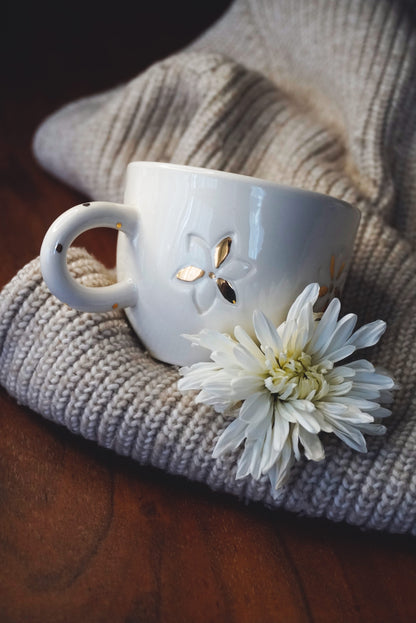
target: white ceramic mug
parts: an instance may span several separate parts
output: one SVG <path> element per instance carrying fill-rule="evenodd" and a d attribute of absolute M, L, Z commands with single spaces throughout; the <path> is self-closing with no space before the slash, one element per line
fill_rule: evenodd
<path fill-rule="evenodd" d="M 341 289 L 348 269 L 359 219 L 359 210 L 344 202 L 328 196 L 241 175 L 199 168 L 161 163 L 133 162 L 128 165 L 124 204 L 93 202 L 77 206 L 62 214 L 47 231 L 41 250 L 41 269 L 47 285 L 55 295 L 70 306 L 83 311 L 106 311 L 116 307 L 125 308 L 129 321 L 151 354 L 158 359 L 170 363 L 184 365 L 206 358 L 208 352 L 196 349 L 183 335 L 196 333 L 206 327 L 230 333 L 238 323 L 251 333 L 253 310 L 260 309 L 277 324 L 283 320 L 290 305 L 308 283 L 317 282 L 321 285 L 321 307 Z M 110 227 L 119 230 L 117 249 L 117 283 L 107 287 L 93 288 L 80 285 L 69 273 L 66 262 L 66 253 L 70 244 L 80 233 L 96 227 Z"/>

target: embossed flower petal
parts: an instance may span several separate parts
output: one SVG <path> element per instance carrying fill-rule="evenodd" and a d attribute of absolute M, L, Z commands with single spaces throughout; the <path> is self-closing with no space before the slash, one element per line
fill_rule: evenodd
<path fill-rule="evenodd" d="M 234 305 L 237 301 L 237 296 L 235 291 L 231 285 L 228 281 L 224 279 L 219 277 L 216 281 L 218 288 L 225 300 Z"/>
<path fill-rule="evenodd" d="M 244 261 L 236 259 L 233 259 L 226 263 L 219 273 L 223 277 L 227 279 L 227 280 L 234 281 L 241 279 L 247 275 L 251 272 L 252 266 Z"/>
<path fill-rule="evenodd" d="M 232 240 L 229 236 L 224 238 L 216 245 L 214 253 L 214 264 L 215 268 L 219 268 L 228 256 L 230 252 Z"/>
<path fill-rule="evenodd" d="M 205 274 L 204 270 L 192 265 L 190 265 L 181 269 L 177 272 L 176 276 L 179 280 L 187 282 L 191 282 L 195 281 L 200 278 Z"/>
<path fill-rule="evenodd" d="M 197 265 L 207 271 L 211 270 L 211 266 L 210 249 L 208 245 L 205 240 L 198 236 L 194 234 L 189 234 L 187 242 L 189 258 Z"/>
<path fill-rule="evenodd" d="M 198 312 L 202 314 L 210 309 L 214 302 L 216 294 L 215 289 L 215 284 L 211 279 L 205 278 L 199 282 L 193 290 L 193 300 Z"/>

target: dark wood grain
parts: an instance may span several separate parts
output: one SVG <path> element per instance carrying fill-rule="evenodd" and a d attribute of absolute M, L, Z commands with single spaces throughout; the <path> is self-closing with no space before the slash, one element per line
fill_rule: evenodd
<path fill-rule="evenodd" d="M 245 506 L 230 497 L 212 493 L 207 488 L 142 467 L 75 436 L 22 407 L 0 389 L 0 621 L 40 623 L 78 622 L 145 623 L 215 622 L 262 623 L 320 622 L 407 623 L 416 620 L 416 565 L 414 540 L 407 537 L 364 533 L 355 528 L 296 517 L 286 512 L 271 512 L 258 505 Z M 43 3 L 17 3 L 10 8 L 5 41 L 8 61 L 2 87 L 0 149 L 1 160 L 0 213 L 0 285 L 4 285 L 25 263 L 37 255 L 48 225 L 60 212 L 86 198 L 42 172 L 31 156 L 31 138 L 38 123 L 56 107 L 76 97 L 110 87 L 130 77 L 153 62 L 186 44 L 221 13 L 228 3 L 163 3 L 158 1 L 145 8 L 121 2 L 103 8 L 103 3 Z M 109 266 L 114 262 L 114 237 L 107 231 L 82 239 L 89 249 Z"/>

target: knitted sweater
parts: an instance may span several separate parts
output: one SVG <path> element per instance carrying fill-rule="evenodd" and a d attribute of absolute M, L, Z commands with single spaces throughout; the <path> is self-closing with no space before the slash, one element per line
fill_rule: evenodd
<path fill-rule="evenodd" d="M 380 317 L 388 322 L 388 330 L 370 360 L 391 370 L 399 384 L 386 436 L 368 439 L 368 454 L 358 454 L 330 436 L 324 439 L 326 458 L 321 463 L 297 462 L 289 482 L 273 500 L 268 478 L 235 480 L 238 451 L 214 461 L 211 450 L 226 424 L 223 416 L 195 402 L 193 394 L 181 395 L 177 389 L 178 369 L 155 361 L 144 352 L 121 311 L 90 315 L 69 309 L 50 294 L 42 280 L 37 259 L 23 269 L 0 294 L 0 381 L 10 394 L 39 413 L 119 453 L 248 499 L 306 514 L 394 532 L 416 532 L 416 353 L 414 346 L 416 331 L 416 39 L 414 20 L 404 0 L 353 0 L 347 3 L 331 0 L 235 0 L 228 13 L 190 48 L 149 68 L 126 85 L 70 104 L 47 119 L 35 134 L 34 149 L 39 162 L 56 176 L 96 199 L 121 201 L 126 164 L 133 160 L 167 161 L 244 173 L 329 194 L 359 206 L 362 216 L 353 262 L 343 296 L 343 312 L 355 311 L 363 323 Z M 114 276 L 85 252 L 74 248 L 69 255 L 70 270 L 85 284 L 107 285 Z"/>

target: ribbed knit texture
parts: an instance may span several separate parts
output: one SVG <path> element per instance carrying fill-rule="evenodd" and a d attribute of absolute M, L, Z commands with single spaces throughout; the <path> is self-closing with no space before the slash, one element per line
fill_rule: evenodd
<path fill-rule="evenodd" d="M 192 394 L 182 396 L 176 389 L 178 370 L 152 360 L 142 349 L 121 312 L 85 314 L 72 311 L 49 294 L 40 276 L 38 259 L 24 268 L 0 295 L 0 382 L 22 403 L 79 434 L 140 461 L 241 496 L 302 513 L 394 532 L 416 532 L 416 253 L 416 28 L 405 4 L 388 0 L 295 0 L 236 0 L 224 17 L 187 50 L 158 63 L 126 85 L 74 103 L 51 116 L 38 130 L 34 144 L 35 154 L 45 168 L 95 199 L 121 200 L 126 166 L 132 160 L 168 161 L 239 172 L 330 194 L 360 206 L 362 216 L 352 268 L 344 291 L 343 312 L 356 311 L 362 323 L 381 318 L 388 322 L 388 332 L 367 357 L 390 370 L 400 384 L 385 437 L 369 439 L 367 455 L 356 453 L 329 436 L 324 437 L 327 458 L 322 463 L 303 462 L 296 464 L 290 481 L 275 501 L 270 495 L 268 479 L 235 481 L 237 453 L 214 462 L 211 452 L 225 424 L 222 416 L 194 402 Z M 73 249 L 69 256 L 70 269 L 85 283 L 105 286 L 113 276 L 83 250 Z"/>

